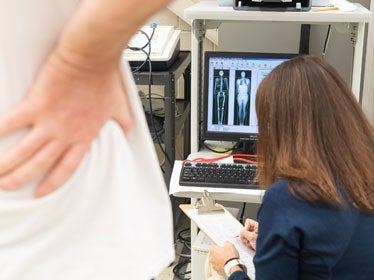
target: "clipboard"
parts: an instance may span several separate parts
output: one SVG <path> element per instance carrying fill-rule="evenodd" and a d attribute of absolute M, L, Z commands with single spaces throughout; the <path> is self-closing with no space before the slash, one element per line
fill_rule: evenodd
<path fill-rule="evenodd" d="M 214 242 L 221 247 L 227 241 L 232 242 L 238 251 L 241 261 L 246 265 L 249 278 L 255 280 L 255 270 L 253 262 L 253 258 L 255 254 L 255 251 L 250 249 L 245 246 L 238 236 L 243 226 L 225 207 L 219 204 L 215 204 L 216 207 L 222 208 L 224 212 L 204 214 L 198 214 L 198 209 L 194 205 L 188 204 L 181 204 L 179 207 L 196 225 L 203 232 Z"/>
<path fill-rule="evenodd" d="M 197 226 L 201 230 L 214 242 L 219 246 L 223 246 L 226 240 L 230 241 L 232 239 L 236 237 L 242 229 L 243 225 L 225 208 L 221 204 L 216 206 L 223 209 L 224 213 L 208 214 L 198 214 L 198 209 L 194 206 L 190 204 L 183 204 L 179 206 L 181 209 Z"/>

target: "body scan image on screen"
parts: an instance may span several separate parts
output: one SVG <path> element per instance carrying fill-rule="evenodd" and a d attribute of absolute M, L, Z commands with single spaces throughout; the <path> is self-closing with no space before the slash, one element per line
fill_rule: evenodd
<path fill-rule="evenodd" d="M 249 110 L 250 106 L 251 82 L 251 71 L 241 70 L 235 70 L 235 92 L 236 104 L 234 114 L 234 125 L 249 125 Z"/>
<path fill-rule="evenodd" d="M 202 140 L 209 140 L 235 141 L 246 140 L 253 140 L 257 138 L 258 130 L 257 118 L 255 110 L 255 100 L 257 88 L 264 77 L 274 68 L 283 62 L 289 60 L 297 54 L 277 54 L 225 52 L 205 52 L 204 74 L 203 109 L 203 122 Z"/>
<path fill-rule="evenodd" d="M 213 90 L 212 123 L 216 125 L 228 125 L 228 112 L 229 90 L 229 70 L 219 69 L 221 70 L 214 70 L 214 88 Z"/>

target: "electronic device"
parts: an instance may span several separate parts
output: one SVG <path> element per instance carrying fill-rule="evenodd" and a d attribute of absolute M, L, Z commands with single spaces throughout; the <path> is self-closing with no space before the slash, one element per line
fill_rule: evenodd
<path fill-rule="evenodd" d="M 256 173 L 256 164 L 240 163 L 230 163 L 208 162 L 184 162 L 182 168 L 180 175 L 179 184 L 185 186 L 207 187 L 224 188 L 258 189 L 258 185 L 255 181 Z"/>
<path fill-rule="evenodd" d="M 252 10 L 273 11 L 310 11 L 312 4 L 312 0 L 234 0 L 233 5 L 234 10 Z"/>
<path fill-rule="evenodd" d="M 257 88 L 264 77 L 274 68 L 283 62 L 297 56 L 297 54 L 252 53 L 226 52 L 205 52 L 204 79 L 203 103 L 202 108 L 202 127 L 201 140 L 208 140 L 231 141 L 252 141 L 257 139 L 258 131 L 258 125 L 255 107 L 255 100 Z"/>
<path fill-rule="evenodd" d="M 148 63 L 144 63 L 147 58 L 146 53 L 150 52 L 148 42 L 151 37 L 150 47 L 151 45 L 150 59 L 153 70 L 164 70 L 168 69 L 178 56 L 180 49 L 180 30 L 176 30 L 173 26 L 143 26 L 141 30 L 134 35 L 130 41 L 127 48 L 123 51 L 123 58 L 127 60 L 133 68 L 145 64 L 140 68 L 147 71 L 149 67 Z M 140 50 L 142 48 L 144 52 Z"/>

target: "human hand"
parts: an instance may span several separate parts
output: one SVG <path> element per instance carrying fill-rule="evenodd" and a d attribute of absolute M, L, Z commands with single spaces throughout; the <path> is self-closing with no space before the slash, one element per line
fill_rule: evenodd
<path fill-rule="evenodd" d="M 39 72 L 27 95 L 20 104 L 0 119 L 0 137 L 23 128 L 30 128 L 22 140 L 0 157 L 0 188 L 7 190 L 15 189 L 43 174 L 43 178 L 35 191 L 35 197 L 44 196 L 61 186 L 67 181 L 76 169 L 103 125 L 110 118 L 114 118 L 126 132 L 131 128 L 133 120 L 117 65 L 102 71 L 95 69 L 85 69 L 65 60 L 55 52 L 49 57 Z"/>
<path fill-rule="evenodd" d="M 232 259 L 239 258 L 239 254 L 234 245 L 226 240 L 223 247 L 216 245 L 218 244 L 212 243 L 209 254 L 209 260 L 213 268 L 218 274 L 222 275 L 224 271 L 223 272 L 224 266 L 228 260 Z"/>
<path fill-rule="evenodd" d="M 256 246 L 258 227 L 258 223 L 255 221 L 251 219 L 246 219 L 244 227 L 239 234 L 239 236 L 242 241 L 247 247 L 251 249 L 256 250 Z"/>

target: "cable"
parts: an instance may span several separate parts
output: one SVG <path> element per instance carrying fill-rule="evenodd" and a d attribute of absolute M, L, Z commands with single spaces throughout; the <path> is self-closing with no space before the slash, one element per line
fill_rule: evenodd
<path fill-rule="evenodd" d="M 324 45 L 322 53 L 322 58 L 324 61 L 326 54 L 327 48 L 329 41 L 331 33 L 331 23 L 330 25 L 329 23 L 328 28 L 326 36 Z"/>
<path fill-rule="evenodd" d="M 192 273 L 189 271 L 181 272 L 182 268 L 187 267 L 187 266 L 191 261 L 191 259 L 189 258 L 187 259 L 182 261 L 177 264 L 173 269 L 173 273 L 177 279 L 183 280 L 187 280 L 192 279 L 189 277 L 185 275 Z"/>
<path fill-rule="evenodd" d="M 191 245 L 190 228 L 188 228 L 181 230 L 177 235 L 177 240 L 181 241 L 184 245 Z M 184 233 L 188 232 L 187 236 L 183 236 Z"/>
<path fill-rule="evenodd" d="M 178 253 L 176 254 L 180 257 L 180 261 L 177 263 L 173 269 L 173 273 L 177 279 L 184 280 L 192 279 L 186 275 L 191 273 L 191 271 L 180 272 L 184 269 L 186 270 L 187 265 L 191 262 L 191 255 L 187 254 Z M 182 230 L 177 234 L 176 243 L 178 242 L 184 245 L 190 252 L 191 253 L 191 245 L 190 228 L 187 228 Z"/>
<path fill-rule="evenodd" d="M 129 49 L 135 51 L 141 51 L 146 54 L 146 58 L 141 65 L 139 65 L 134 69 L 132 69 L 132 72 L 135 73 L 139 71 L 148 61 L 151 52 L 150 45 L 150 41 L 152 37 L 149 37 L 147 33 L 142 30 L 138 31 L 147 38 L 147 43 L 142 47 L 140 48 L 136 47 L 132 47 L 128 46 Z M 144 49 L 148 46 L 149 46 L 148 50 L 148 54 Z M 154 33 L 154 28 L 153 31 Z"/>
<path fill-rule="evenodd" d="M 257 164 L 259 163 L 251 160 L 245 159 L 247 158 L 237 157 L 233 156 L 234 160 L 237 161 L 243 162 L 251 164 Z"/>
<path fill-rule="evenodd" d="M 223 151 L 219 151 L 215 150 L 207 145 L 206 146 L 205 141 L 202 141 L 203 146 L 209 150 L 216 153 L 227 153 L 232 151 L 237 147 L 237 143 L 231 148 L 228 149 Z"/>
<path fill-rule="evenodd" d="M 148 91 L 149 100 L 150 116 L 151 122 L 155 132 L 157 142 L 166 159 L 172 167 L 173 163 L 171 161 L 162 145 L 161 140 L 155 129 L 155 124 L 153 114 L 152 102 L 151 93 L 152 74 L 152 66 L 151 61 L 148 54 L 149 72 Z M 149 42 L 149 49 L 151 49 L 151 45 Z M 154 32 L 153 32 L 151 36 L 152 37 Z"/>
<path fill-rule="evenodd" d="M 243 225 L 244 223 L 244 217 L 246 205 L 245 201 L 243 204 L 243 206 L 240 216 L 240 221 Z"/>
<path fill-rule="evenodd" d="M 248 154 L 230 154 L 222 156 L 213 158 L 196 158 L 192 160 L 188 160 L 188 159 L 182 161 L 185 162 L 216 162 L 223 159 L 230 157 L 233 157 L 234 160 L 242 161 L 247 163 L 256 164 L 258 165 L 263 163 L 256 161 L 254 161 L 247 158 L 259 158 L 259 156 L 258 155 Z"/>
<path fill-rule="evenodd" d="M 149 68 L 148 89 L 149 109 L 149 113 L 151 122 L 154 132 L 153 140 L 157 140 L 156 141 L 169 164 L 173 165 L 165 150 L 162 145 L 160 137 L 160 132 L 157 132 L 153 114 L 151 86 L 152 82 L 152 65 L 150 57 L 151 49 L 151 42 L 154 35 L 157 24 L 151 22 L 150 27 L 152 28 L 152 32 L 150 36 L 142 30 L 138 31 L 142 34 L 147 38 L 147 43 L 142 46 L 143 47 L 138 47 L 128 46 L 128 48 L 134 51 L 139 51 L 143 52 L 146 56 L 146 58 L 141 65 L 139 65 L 132 70 L 133 74 L 137 72 L 148 62 Z M 144 49 L 148 48 L 148 52 Z M 161 134 L 164 133 L 162 129 Z"/>
<path fill-rule="evenodd" d="M 146 44 L 144 46 L 140 47 L 132 47 L 128 45 L 127 48 L 134 51 L 140 51 L 146 48 L 150 43 L 149 37 L 147 33 L 142 30 L 139 30 L 139 32 L 146 36 L 148 40 Z M 154 31 L 154 28 L 153 29 Z"/>

